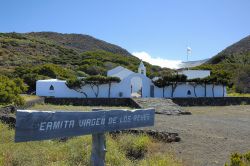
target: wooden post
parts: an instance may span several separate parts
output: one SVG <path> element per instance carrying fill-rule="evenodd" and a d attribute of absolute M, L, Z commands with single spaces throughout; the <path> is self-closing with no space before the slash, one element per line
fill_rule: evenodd
<path fill-rule="evenodd" d="M 98 134 L 92 134 L 92 144 L 91 161 L 91 166 L 105 166 L 105 159 L 106 147 L 106 143 L 105 134 L 104 133 L 100 133 Z"/>
<path fill-rule="evenodd" d="M 91 166 L 105 166 L 105 155 L 107 151 L 106 148 L 106 141 L 105 134 L 103 133 L 100 133 L 96 134 L 92 134 L 92 144 L 91 161 Z M 103 109 L 101 109 L 92 109 L 92 111 L 99 111 Z"/>

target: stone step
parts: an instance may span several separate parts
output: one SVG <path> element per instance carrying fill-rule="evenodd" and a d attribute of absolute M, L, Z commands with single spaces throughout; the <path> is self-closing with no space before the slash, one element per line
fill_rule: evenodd
<path fill-rule="evenodd" d="M 171 99 L 155 98 L 133 98 L 134 101 L 142 108 L 154 108 L 157 114 L 172 115 L 189 115 L 192 113 L 183 110 L 180 106 L 174 103 Z"/>

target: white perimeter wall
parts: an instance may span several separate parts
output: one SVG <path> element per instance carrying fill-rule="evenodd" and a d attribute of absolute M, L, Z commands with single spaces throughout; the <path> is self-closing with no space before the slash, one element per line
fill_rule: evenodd
<path fill-rule="evenodd" d="M 194 87 L 188 83 L 181 83 L 183 84 L 179 84 L 175 89 L 174 94 L 173 92 L 173 97 L 200 97 L 205 97 L 205 86 L 201 85 L 196 85 L 194 93 Z M 206 85 L 206 97 L 218 97 L 223 97 L 223 86 L 221 85 L 215 85 L 214 88 L 214 96 L 213 95 L 213 85 Z M 169 98 L 171 98 L 172 88 L 171 86 L 166 86 L 164 92 L 164 97 Z M 155 87 L 155 92 L 154 90 L 155 96 L 155 97 L 162 98 L 163 96 L 163 88 L 161 88 Z M 224 96 L 226 96 L 226 87 L 224 87 Z M 188 95 L 188 91 L 192 92 L 190 93 L 192 94 Z M 195 92 L 196 92 L 196 96 L 195 96 Z"/>
<path fill-rule="evenodd" d="M 53 81 L 45 80 L 41 80 L 36 82 L 36 95 L 41 96 L 55 97 L 62 98 L 81 98 L 85 97 L 83 94 L 79 93 L 74 90 L 70 89 L 65 85 L 66 81 L 59 80 Z M 131 98 L 131 79 L 134 77 L 138 77 L 142 78 L 142 85 L 143 83 L 142 92 L 142 97 L 150 97 L 150 86 L 153 85 L 151 80 L 145 76 L 137 73 L 135 73 L 124 79 L 119 83 L 112 83 L 110 96 L 113 98 L 120 98 L 118 97 L 127 98 Z M 180 83 L 176 88 L 174 92 L 173 97 L 195 97 L 194 89 L 193 86 L 188 83 Z M 108 91 L 109 87 L 107 83 L 99 86 L 99 93 L 98 98 L 108 98 Z M 223 85 L 214 85 L 214 97 L 223 97 Z M 201 85 L 196 85 L 196 97 L 205 97 L 205 87 Z M 94 98 L 96 97 L 93 91 L 89 85 L 83 87 L 84 92 L 88 94 L 88 98 Z M 154 86 L 154 97 L 163 98 L 163 92 L 162 88 L 157 88 L 159 87 Z M 213 97 L 213 85 L 206 85 L 206 97 Z M 171 98 L 171 94 L 172 88 L 170 86 L 165 87 L 164 96 L 166 98 Z M 51 84 L 54 88 L 54 90 L 49 90 Z M 224 96 L 226 96 L 226 87 L 224 87 Z M 192 92 L 188 95 L 188 91 Z M 96 91 L 96 86 L 95 89 Z"/>

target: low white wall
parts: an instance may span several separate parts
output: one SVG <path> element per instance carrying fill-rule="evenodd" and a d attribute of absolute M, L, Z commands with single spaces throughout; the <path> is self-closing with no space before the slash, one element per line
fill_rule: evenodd
<path fill-rule="evenodd" d="M 71 98 L 84 98 L 84 95 L 74 90 L 70 89 L 65 85 L 66 81 L 58 80 L 56 81 L 37 81 L 36 86 L 36 95 L 41 96 L 55 97 L 62 98 L 66 97 Z M 120 98 L 118 97 L 127 98 L 131 98 L 131 79 L 135 76 L 139 76 L 136 74 L 123 79 L 120 83 L 112 83 L 110 93 L 110 98 Z M 177 86 L 174 91 L 173 97 L 200 97 L 205 97 L 205 86 L 197 85 L 195 89 L 196 96 L 194 92 L 194 87 L 188 83 L 182 83 Z M 213 85 L 206 85 L 206 97 L 223 97 L 223 85 L 214 85 L 214 96 L 213 93 Z M 150 97 L 150 86 L 153 85 L 151 80 L 147 78 L 146 80 L 141 74 L 143 87 L 142 88 L 142 97 L 147 98 L 145 97 Z M 107 98 L 108 96 L 109 87 L 107 83 L 99 86 L 99 91 L 98 98 Z M 94 98 L 96 97 L 93 91 L 90 86 L 91 85 L 87 85 L 83 87 L 83 91 L 87 94 L 88 98 Z M 154 97 L 159 98 L 163 98 L 163 89 L 158 87 L 154 86 Z M 172 86 L 167 86 L 164 90 L 164 98 L 171 98 L 172 90 Z M 224 96 L 226 96 L 226 87 L 224 87 Z M 49 90 L 51 85 L 54 87 L 54 90 Z M 94 87 L 95 92 L 97 87 Z M 190 91 L 190 94 L 187 92 Z"/>
<path fill-rule="evenodd" d="M 41 96 L 59 97 L 61 98 L 65 97 L 74 98 L 80 98 L 85 97 L 84 95 L 80 93 L 68 88 L 65 83 L 67 82 L 65 81 L 55 81 L 53 82 L 37 82 L 36 85 L 36 95 Z M 103 98 L 108 97 L 108 85 L 106 84 L 99 86 L 99 93 L 98 97 Z M 87 85 L 83 87 L 83 91 L 86 93 L 89 98 L 94 98 L 96 97 L 93 90 L 91 89 L 90 85 Z M 49 90 L 49 89 L 51 85 L 54 87 L 54 90 Z M 115 95 L 116 94 L 112 93 L 112 88 L 114 87 L 111 87 L 111 94 Z M 94 87 L 94 90 L 97 91 L 96 87 Z M 115 97 L 118 97 L 118 93 L 117 96 Z"/>
<path fill-rule="evenodd" d="M 196 85 L 195 88 L 195 92 L 194 90 L 194 86 L 188 83 L 181 83 L 183 84 L 179 84 L 175 89 L 173 95 L 173 97 L 205 97 L 205 86 L 203 85 Z M 207 85 L 206 88 L 206 97 L 218 97 L 223 97 L 223 86 L 221 85 L 215 85 L 214 88 L 214 96 L 213 95 L 213 85 Z M 162 98 L 163 96 L 163 88 L 161 88 L 155 87 L 154 93 L 156 98 Z M 171 98 L 172 88 L 171 86 L 166 86 L 164 92 L 164 97 L 167 98 Z M 224 96 L 226 96 L 226 87 L 224 87 Z M 189 96 L 188 91 L 190 91 L 191 92 Z"/>

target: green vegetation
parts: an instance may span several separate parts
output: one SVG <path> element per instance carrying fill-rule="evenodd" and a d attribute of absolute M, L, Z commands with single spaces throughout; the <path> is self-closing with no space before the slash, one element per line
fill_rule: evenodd
<path fill-rule="evenodd" d="M 249 85 L 250 79 L 250 44 L 249 46 L 250 40 L 250 36 L 247 36 L 247 37 L 239 41 L 228 47 L 215 56 L 210 59 L 209 61 L 202 65 L 194 68 L 195 69 L 207 69 L 212 70 L 212 73 L 219 72 L 223 72 L 227 73 L 227 77 L 226 78 L 230 83 L 230 84 L 234 85 L 232 89 L 229 89 L 233 92 L 244 93 L 250 93 L 250 83 Z"/>
<path fill-rule="evenodd" d="M 22 94 L 21 96 L 24 100 L 26 102 L 38 99 L 41 97 L 34 95 Z"/>
<path fill-rule="evenodd" d="M 79 67 L 75 70 L 80 71 L 82 71 L 89 75 L 98 75 L 98 74 L 102 75 L 106 75 L 107 70 L 109 70 L 120 65 L 133 71 L 137 72 L 138 66 L 140 62 L 141 61 L 137 58 L 133 56 L 122 56 L 118 54 L 114 54 L 109 52 L 101 51 L 88 51 L 90 52 L 85 52 L 81 54 L 81 61 L 78 61 L 77 64 Z M 144 62 L 145 65 L 147 69 L 147 74 L 149 77 L 153 77 L 158 75 L 159 73 L 157 72 L 163 72 L 171 70 L 169 69 L 163 68 L 163 69 L 158 66 L 154 66 L 149 64 L 149 63 Z"/>
<path fill-rule="evenodd" d="M 231 45 L 219 53 L 215 56 L 211 58 L 208 62 L 205 63 L 210 64 L 215 64 L 224 63 L 237 64 L 245 65 L 250 64 L 250 44 L 249 46 L 250 40 L 250 36 L 248 36 Z"/>
<path fill-rule="evenodd" d="M 4 75 L 10 78 L 22 78 L 28 86 L 28 93 L 33 93 L 35 90 L 36 81 L 42 79 L 56 78 L 59 79 L 72 79 L 78 77 L 86 77 L 96 75 L 106 76 L 106 72 L 111 69 L 120 65 L 133 71 L 137 71 L 140 60 L 132 55 L 124 49 L 118 46 L 99 40 L 87 35 L 71 34 L 64 34 L 48 32 L 40 32 L 36 33 L 28 33 L 24 34 L 18 33 L 0 33 L 0 75 Z M 147 74 L 150 78 L 156 76 L 160 73 L 165 73 L 170 71 L 170 69 L 162 68 L 145 63 L 147 70 Z"/>
<path fill-rule="evenodd" d="M 248 93 L 228 93 L 227 96 L 232 97 L 250 97 L 250 94 Z"/>
<path fill-rule="evenodd" d="M 61 79 L 66 79 L 75 77 L 75 73 L 71 70 L 70 69 L 66 69 L 60 66 L 52 64 L 42 64 L 44 65 L 30 66 L 20 67 L 16 67 L 15 70 L 13 74 L 13 76 L 22 78 L 24 81 L 29 87 L 29 92 L 31 92 L 35 90 L 36 85 L 36 81 L 40 79 L 56 78 Z"/>
<path fill-rule="evenodd" d="M 8 77 L 0 75 L 0 105 L 11 104 L 20 105 L 24 104 L 24 100 L 23 99 L 19 94 L 24 92 L 28 89 L 27 88 L 23 82 L 20 78 L 14 79 L 9 79 Z"/>
<path fill-rule="evenodd" d="M 90 165 L 91 146 L 91 136 L 86 136 L 70 138 L 65 142 L 57 140 L 41 141 L 37 142 L 17 143 L 19 144 L 13 142 L 14 134 L 14 130 L 9 128 L 5 125 L 0 123 L 0 130 L 2 134 L 0 136 L 0 165 L 6 166 L 9 165 L 14 165 L 18 166 L 25 165 L 60 165 L 64 166 L 69 165 Z M 164 165 L 179 166 L 183 164 L 174 158 L 166 152 L 162 153 L 158 150 L 163 143 L 155 142 L 148 137 L 144 135 L 138 135 L 140 136 L 126 134 L 115 137 L 111 136 L 107 134 L 107 148 L 106 161 L 107 165 L 122 165 L 133 166 L 152 165 L 166 166 Z M 135 156 L 139 154 L 144 157 L 138 158 Z"/>
<path fill-rule="evenodd" d="M 192 68 L 194 69 L 211 70 L 211 75 L 213 75 L 218 78 L 223 78 L 222 82 L 227 82 L 227 84 L 232 88 L 228 91 L 232 92 L 243 93 L 250 93 L 250 83 L 249 85 L 250 77 L 250 63 L 249 65 L 245 65 L 232 63 L 233 64 L 227 63 L 221 63 L 217 64 L 204 64 L 200 66 Z"/>
<path fill-rule="evenodd" d="M 230 163 L 229 164 L 225 164 L 225 166 L 249 166 L 250 164 L 250 152 L 244 154 L 234 153 L 232 154 L 230 159 Z"/>
<path fill-rule="evenodd" d="M 25 34 L 17 33 L 0 33 L 0 65 L 5 71 L 10 69 L 9 73 L 14 68 L 18 66 L 35 65 L 50 63 L 56 64 L 72 70 L 81 75 L 85 76 L 86 74 L 91 75 L 106 75 L 106 71 L 120 65 L 136 72 L 140 61 L 139 59 L 131 55 L 130 53 L 118 46 L 113 45 L 86 35 L 72 34 L 64 34 L 48 32 L 39 32 L 37 33 L 29 33 Z M 170 70 L 168 69 L 162 69 L 158 66 L 154 66 L 146 63 L 147 70 L 149 76 L 157 75 L 161 71 Z"/>

